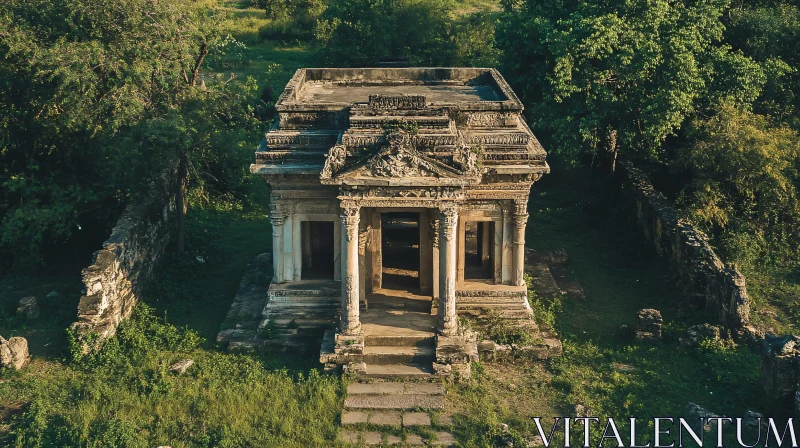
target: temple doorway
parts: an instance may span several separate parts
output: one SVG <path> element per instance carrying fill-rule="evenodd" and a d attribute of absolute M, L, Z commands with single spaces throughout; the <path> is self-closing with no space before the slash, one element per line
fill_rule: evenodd
<path fill-rule="evenodd" d="M 418 291 L 420 287 L 420 213 L 408 212 L 387 212 L 381 214 L 382 288 L 391 290 Z"/>

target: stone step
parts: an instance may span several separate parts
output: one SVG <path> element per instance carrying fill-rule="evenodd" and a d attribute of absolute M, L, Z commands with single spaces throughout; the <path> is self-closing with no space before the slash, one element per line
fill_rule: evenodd
<path fill-rule="evenodd" d="M 505 302 L 501 303 L 457 303 L 457 310 L 478 310 L 482 309 L 493 310 L 527 310 L 524 304 L 520 303 L 512 303 Z"/>
<path fill-rule="evenodd" d="M 456 303 L 459 306 L 463 304 L 519 304 L 524 306 L 526 299 L 519 297 L 457 297 Z"/>
<path fill-rule="evenodd" d="M 378 395 L 366 394 L 347 395 L 344 404 L 344 409 L 349 410 L 359 409 L 374 410 L 389 410 L 404 411 L 420 409 L 431 410 L 443 410 L 445 407 L 445 397 L 442 395 L 418 394 L 400 394 L 390 395 L 382 394 Z"/>
<path fill-rule="evenodd" d="M 364 347 L 363 355 L 364 355 L 363 361 L 369 365 L 390 364 L 408 364 L 415 363 L 420 364 L 426 362 L 433 362 L 435 355 L 435 347 L 432 345 L 426 345 L 418 347 L 398 346 L 367 346 Z"/>
<path fill-rule="evenodd" d="M 491 317 L 499 318 L 504 320 L 513 319 L 530 319 L 531 313 L 528 309 L 522 308 L 523 309 L 509 310 L 497 310 L 465 309 L 457 310 L 457 315 L 464 316 L 480 319 L 487 319 Z"/>
<path fill-rule="evenodd" d="M 367 424 L 375 426 L 384 426 L 396 428 L 403 427 L 432 427 L 432 420 L 431 415 L 425 412 L 405 412 L 377 410 L 368 412 L 362 411 L 343 411 L 341 418 L 341 426 L 349 426 L 363 424 Z"/>
<path fill-rule="evenodd" d="M 418 394 L 437 395 L 445 395 L 445 386 L 441 383 L 426 383 L 404 382 L 376 382 L 374 383 L 351 383 L 347 388 L 347 395 L 397 395 L 401 394 L 410 395 Z"/>
<path fill-rule="evenodd" d="M 372 431 L 360 432 L 352 430 L 343 430 L 340 434 L 341 440 L 346 444 L 356 446 L 443 446 L 449 447 L 455 445 L 455 440 L 451 433 L 440 431 L 433 432 L 434 439 L 423 439 L 423 437 L 417 434 L 406 434 L 404 439 L 399 436 L 389 434 L 384 435 L 376 431 Z"/>
<path fill-rule="evenodd" d="M 433 345 L 435 342 L 435 335 L 432 333 L 429 334 L 411 335 L 369 335 L 365 336 L 365 346 L 390 346 L 413 347 L 417 347 L 427 345 Z"/>
<path fill-rule="evenodd" d="M 433 371 L 432 363 L 421 363 L 419 364 L 367 364 L 365 378 L 399 379 L 422 380 L 430 380 L 435 378 Z"/>

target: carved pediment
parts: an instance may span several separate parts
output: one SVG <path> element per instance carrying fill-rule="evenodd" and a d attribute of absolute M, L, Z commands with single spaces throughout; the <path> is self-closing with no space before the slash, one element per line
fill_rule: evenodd
<path fill-rule="evenodd" d="M 366 165 L 367 170 L 365 170 L 360 174 L 365 174 L 374 177 L 392 177 L 396 178 L 411 177 L 441 177 L 441 172 L 434 167 L 431 163 L 412 153 L 401 149 L 394 151 L 389 151 L 382 155 L 371 158 Z"/>
<path fill-rule="evenodd" d="M 473 152 L 460 148 L 455 167 L 451 166 L 427 156 L 416 149 L 410 134 L 401 128 L 386 135 L 386 145 L 374 152 L 367 154 L 360 154 L 355 151 L 349 151 L 344 145 L 335 145 L 330 151 L 320 177 L 325 183 L 338 183 L 345 180 L 361 180 L 369 183 L 373 179 L 377 180 L 384 179 L 402 179 L 417 178 L 426 183 L 440 179 L 457 179 L 467 177 L 478 177 L 477 158 Z"/>

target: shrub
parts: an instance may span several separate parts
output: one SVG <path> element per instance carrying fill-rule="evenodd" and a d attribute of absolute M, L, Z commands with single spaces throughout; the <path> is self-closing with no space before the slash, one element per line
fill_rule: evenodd
<path fill-rule="evenodd" d="M 454 3 L 449 0 L 333 0 L 320 18 L 317 30 L 317 39 L 327 63 L 340 66 L 375 66 L 381 58 L 408 58 L 410 65 L 453 65 L 456 60 L 457 52 L 452 36 L 451 16 L 454 10 Z"/>
<path fill-rule="evenodd" d="M 790 128 L 771 125 L 767 118 L 723 103 L 711 118 L 692 121 L 689 131 L 692 143 L 679 150 L 678 170 L 690 174 L 692 181 L 678 199 L 688 218 L 712 236 L 727 258 L 747 264 L 766 261 L 781 263 L 800 260 L 796 248 L 800 242 L 800 201 L 798 189 L 800 185 L 800 136 Z"/>

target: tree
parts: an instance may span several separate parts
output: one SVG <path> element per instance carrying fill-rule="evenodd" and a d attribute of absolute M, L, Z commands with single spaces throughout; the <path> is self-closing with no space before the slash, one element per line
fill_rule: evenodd
<path fill-rule="evenodd" d="M 205 6 L 177 0 L 125 0 L 110 2 L 99 0 L 9 0 L 0 10 L 0 92 L 0 171 L 0 247 L 19 267 L 41 264 L 41 247 L 66 240 L 92 220 L 107 228 L 125 205 L 146 191 L 149 181 L 169 164 L 183 159 L 185 167 L 191 162 L 186 143 L 169 148 L 142 144 L 146 139 L 134 140 L 143 127 L 162 132 L 168 127 L 153 125 L 162 121 L 171 122 L 194 104 L 227 89 L 224 81 L 206 88 L 199 78 L 209 48 L 217 48 L 219 14 Z M 165 136 L 150 136 L 153 142 L 175 144 L 174 132 Z M 239 101 L 238 106 L 245 111 L 247 104 Z"/>
<path fill-rule="evenodd" d="M 452 65 L 456 58 L 456 48 L 451 37 L 451 27 L 450 18 L 455 4 L 450 0 L 332 0 L 321 17 L 317 31 L 317 39 L 323 56 L 328 64 L 336 66 L 375 66 L 380 59 L 407 58 L 411 65 Z"/>
<path fill-rule="evenodd" d="M 679 174 L 689 174 L 691 181 L 677 200 L 692 221 L 714 237 L 718 245 L 733 259 L 748 263 L 768 260 L 776 262 L 797 261 L 797 248 L 800 243 L 800 134 L 785 126 L 773 126 L 768 118 L 722 103 L 711 118 L 693 120 L 688 129 L 689 143 L 680 149 L 675 166 Z"/>
<path fill-rule="evenodd" d="M 594 156 L 607 152 L 613 162 L 620 150 L 656 157 L 662 155 L 664 140 L 679 130 L 687 118 L 723 97 L 730 101 L 746 103 L 758 96 L 766 80 L 762 67 L 721 43 L 724 27 L 721 19 L 728 3 L 720 0 L 639 1 L 627 2 L 575 2 L 566 0 L 530 1 L 503 15 L 497 33 L 504 73 L 522 96 L 536 129 L 553 140 L 552 149 L 565 155 L 574 162 L 587 153 Z"/>

